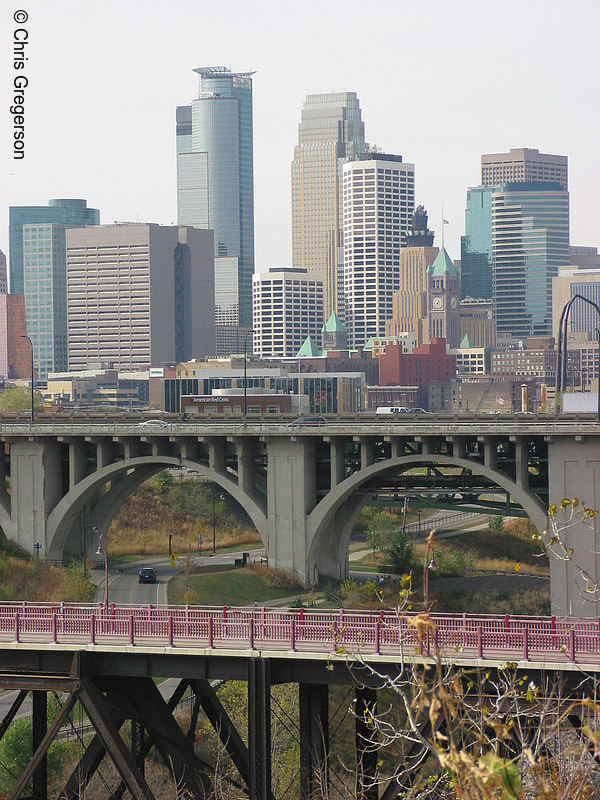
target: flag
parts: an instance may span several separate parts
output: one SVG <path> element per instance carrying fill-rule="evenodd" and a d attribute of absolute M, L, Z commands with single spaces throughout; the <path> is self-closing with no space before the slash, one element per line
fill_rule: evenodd
<path fill-rule="evenodd" d="M 449 221 L 443 218 L 443 224 L 450 224 Z"/>
<path fill-rule="evenodd" d="M 496 396 L 496 403 L 501 406 L 505 404 L 505 400 L 502 398 L 498 396 Z"/>

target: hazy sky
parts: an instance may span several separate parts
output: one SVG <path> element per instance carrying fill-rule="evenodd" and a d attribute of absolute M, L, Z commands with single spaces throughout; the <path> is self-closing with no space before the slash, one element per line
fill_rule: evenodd
<path fill-rule="evenodd" d="M 2 143 L 0 248 L 8 254 L 8 205 L 44 205 L 51 197 L 81 197 L 100 210 L 103 224 L 121 220 L 173 223 L 176 219 L 175 106 L 190 102 L 197 92 L 196 66 L 225 65 L 236 71 L 254 70 L 254 142 L 256 269 L 291 264 L 290 168 L 303 98 L 310 92 L 357 91 L 369 142 L 416 164 L 416 200 L 428 208 L 431 226 L 439 235 L 442 203 L 446 220 L 446 246 L 453 258 L 459 257 L 467 187 L 480 183 L 480 154 L 524 146 L 569 156 L 572 244 L 600 246 L 599 186 L 600 182 L 600 3 L 596 0 L 526 0 L 382 1 L 274 0 L 211 2 L 199 0 L 2 0 L 0 11 L 0 139 Z M 11 101 L 14 77 L 25 75 L 25 159 L 13 161 Z M 28 30 L 25 70 L 13 69 L 13 32 L 19 27 Z M 27 12 L 29 20 L 20 26 L 13 19 L 19 9 Z"/>

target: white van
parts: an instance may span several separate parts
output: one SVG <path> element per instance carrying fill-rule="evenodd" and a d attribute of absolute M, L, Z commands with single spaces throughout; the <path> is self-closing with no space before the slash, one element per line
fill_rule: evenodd
<path fill-rule="evenodd" d="M 397 407 L 376 407 L 376 415 L 396 415 L 410 413 L 411 409 L 406 407 L 395 406 Z"/>

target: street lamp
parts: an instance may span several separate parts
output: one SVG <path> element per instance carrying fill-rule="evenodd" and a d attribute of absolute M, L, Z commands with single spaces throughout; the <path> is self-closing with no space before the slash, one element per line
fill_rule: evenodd
<path fill-rule="evenodd" d="M 572 306 L 576 300 L 580 300 L 595 309 L 600 319 L 600 307 L 597 303 L 582 295 L 575 293 L 567 302 L 563 307 L 559 322 L 558 344 L 557 351 L 557 363 L 555 389 L 557 393 L 564 391 L 567 386 L 567 354 L 568 344 L 567 337 L 569 316 L 571 311 Z M 600 421 L 600 375 L 599 378 L 597 412 L 597 416 Z M 598 342 L 598 355 L 600 364 L 600 336 Z"/>
<path fill-rule="evenodd" d="M 109 598 L 109 581 L 108 562 L 108 558 L 106 536 L 105 534 L 100 534 L 98 547 L 96 553 L 96 555 L 104 556 L 105 574 L 105 605 L 106 613 L 108 616 Z M 102 538 L 104 538 L 104 550 L 102 546 Z M 93 531 L 97 533 L 97 529 L 94 526 Z"/>
<path fill-rule="evenodd" d="M 213 510 L 213 529 L 212 546 L 212 550 L 213 556 L 216 552 L 216 503 L 217 495 L 220 500 L 224 500 L 224 495 L 220 494 L 217 494 L 213 486 L 212 492 Z"/>
<path fill-rule="evenodd" d="M 30 346 L 31 352 L 31 423 L 34 424 L 34 350 L 32 341 L 28 335 L 21 335 L 20 337 L 28 340 Z"/>
<path fill-rule="evenodd" d="M 436 532 L 436 528 L 433 528 L 430 533 L 427 539 L 427 545 L 425 553 L 424 564 L 423 582 L 424 590 L 424 607 L 426 612 L 429 608 L 429 571 L 435 571 L 437 568 L 434 553 L 432 553 L 431 561 L 429 561 L 429 554 L 433 549 L 433 540 Z"/>

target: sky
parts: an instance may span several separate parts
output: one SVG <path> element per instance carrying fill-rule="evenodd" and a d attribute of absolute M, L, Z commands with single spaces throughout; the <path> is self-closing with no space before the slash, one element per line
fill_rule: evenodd
<path fill-rule="evenodd" d="M 480 155 L 524 146 L 568 156 L 572 245 L 600 246 L 598 188 L 600 181 L 600 4 L 595 0 L 514 0 L 394 1 L 314 0 L 210 3 L 194 0 L 2 0 L 0 11 L 0 247 L 8 256 L 8 209 L 10 205 L 45 205 L 50 198 L 84 198 L 101 212 L 101 222 L 125 221 L 176 223 L 175 108 L 195 98 L 199 83 L 193 67 L 223 65 L 235 71 L 254 71 L 254 156 L 256 271 L 291 264 L 290 168 L 305 94 L 354 90 L 359 97 L 367 142 L 416 165 L 416 202 L 426 205 L 438 245 L 444 206 L 446 248 L 453 258 L 459 258 L 467 188 L 480 183 Z M 25 76 L 25 158 L 13 160 L 13 116 L 10 112 L 16 77 Z M 14 31 L 27 30 L 24 70 L 13 67 Z"/>

